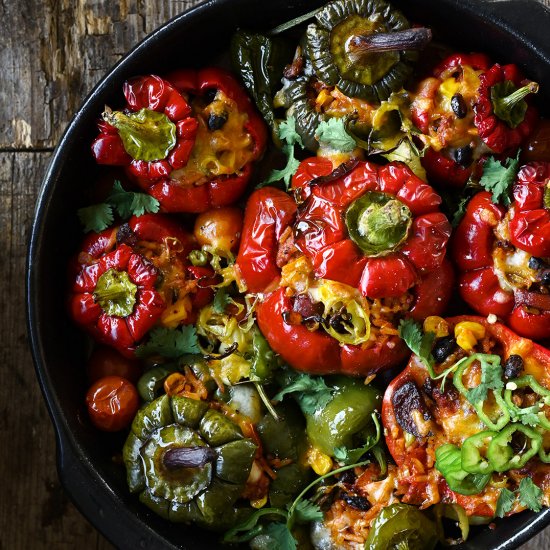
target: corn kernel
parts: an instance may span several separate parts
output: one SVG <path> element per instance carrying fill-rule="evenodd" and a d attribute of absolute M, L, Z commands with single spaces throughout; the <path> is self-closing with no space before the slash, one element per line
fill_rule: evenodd
<path fill-rule="evenodd" d="M 441 338 L 449 335 L 449 328 L 447 323 L 442 317 L 436 316 L 428 316 L 425 320 L 423 324 L 423 328 L 424 332 L 431 332 L 435 334 L 436 338 Z"/>
<path fill-rule="evenodd" d="M 459 323 L 455 326 L 454 333 L 457 343 L 461 348 L 467 351 L 472 351 L 479 339 L 483 338 L 485 335 L 485 327 L 479 323 L 467 321 Z"/>
<path fill-rule="evenodd" d="M 324 475 L 330 471 L 333 465 L 331 457 L 325 454 L 318 449 L 314 447 L 309 449 L 307 459 L 308 457 L 308 463 L 317 475 Z"/>
<path fill-rule="evenodd" d="M 265 506 L 267 502 L 268 498 L 266 494 L 265 496 L 259 499 L 253 500 L 250 503 L 253 508 L 259 509 Z"/>

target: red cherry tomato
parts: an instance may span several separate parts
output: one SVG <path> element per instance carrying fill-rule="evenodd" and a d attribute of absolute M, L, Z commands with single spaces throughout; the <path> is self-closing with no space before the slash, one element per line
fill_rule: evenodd
<path fill-rule="evenodd" d="M 135 384 L 143 372 L 138 361 L 125 357 L 112 348 L 104 346 L 100 346 L 95 348 L 88 362 L 87 368 L 88 378 L 91 384 L 102 378 L 109 376 L 119 376 L 125 378 Z"/>
<path fill-rule="evenodd" d="M 131 382 L 124 378 L 119 376 L 107 376 L 96 381 L 89 389 L 86 396 L 86 402 L 90 418 L 93 424 L 100 430 L 111 432 L 119 431 L 129 425 L 136 413 L 139 407 L 139 396 L 136 388 Z"/>

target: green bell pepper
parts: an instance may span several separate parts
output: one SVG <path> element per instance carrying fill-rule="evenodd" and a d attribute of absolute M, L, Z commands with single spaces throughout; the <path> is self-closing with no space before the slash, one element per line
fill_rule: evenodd
<path fill-rule="evenodd" d="M 178 396 L 170 397 L 165 395 L 143 406 L 134 419 L 131 432 L 123 448 L 123 459 L 126 467 L 128 484 L 131 492 L 140 493 L 140 500 L 160 516 L 175 522 L 192 522 L 211 529 L 225 529 L 246 512 L 236 505 L 250 473 L 257 449 L 252 440 L 244 438 L 240 428 L 231 420 L 205 402 Z"/>
<path fill-rule="evenodd" d="M 170 374 L 179 370 L 176 365 L 169 364 L 165 365 L 158 365 L 145 372 L 139 379 L 137 385 L 138 392 L 143 400 L 149 403 L 159 396 L 160 391 L 163 387 L 164 381 Z"/>
<path fill-rule="evenodd" d="M 381 394 L 377 389 L 358 380 L 343 377 L 327 378 L 328 383 L 334 390 L 332 397 L 326 406 L 318 406 L 312 414 L 306 414 L 306 432 L 311 444 L 329 456 L 334 456 L 335 450 L 342 447 L 351 448 L 360 447 L 370 433 L 368 429 L 372 427 L 372 413 L 381 406 Z"/>
<path fill-rule="evenodd" d="M 397 503 L 384 508 L 372 523 L 364 546 L 365 550 L 396 550 L 400 549 L 417 550 L 432 550 L 438 542 L 438 537 L 436 524 L 417 508 L 413 506 L 401 503 Z"/>
<path fill-rule="evenodd" d="M 493 469 L 498 472 L 504 472 L 513 469 L 520 468 L 526 464 L 528 460 L 537 455 L 542 445 L 542 436 L 532 428 L 516 423 L 507 425 L 497 436 L 493 438 L 489 446 L 487 456 L 490 463 Z M 516 453 L 511 444 L 513 436 L 518 432 L 524 435 L 525 440 L 525 444 L 528 444 L 528 448 Z"/>

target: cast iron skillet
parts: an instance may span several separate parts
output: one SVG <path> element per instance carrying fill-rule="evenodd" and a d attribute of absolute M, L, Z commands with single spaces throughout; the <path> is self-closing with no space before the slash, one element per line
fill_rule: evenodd
<path fill-rule="evenodd" d="M 90 204 L 87 195 L 99 173 L 90 153 L 90 144 L 96 133 L 96 120 L 106 104 L 115 105 L 120 102 L 122 82 L 129 77 L 140 74 L 158 73 L 182 66 L 201 66 L 220 59 L 220 52 L 227 51 L 229 38 L 237 27 L 265 30 L 322 5 L 324 0 L 210 0 L 172 20 L 150 35 L 113 68 L 91 93 L 68 127 L 55 153 L 42 187 L 31 235 L 27 267 L 27 312 L 31 346 L 37 374 L 56 430 L 58 471 L 63 485 L 82 513 L 119 548 L 212 549 L 219 544 L 218 536 L 193 527 L 170 524 L 149 511 L 128 493 L 122 466 L 113 463 L 112 456 L 123 446 L 120 436 L 109 436 L 94 430 L 88 423 L 83 406 L 86 384 L 84 372 L 86 340 L 68 320 L 63 306 L 66 289 L 63 267 L 83 236 L 76 215 L 77 208 Z M 508 0 L 491 3 L 474 0 L 391 0 L 413 20 L 430 25 L 436 30 L 436 37 L 460 50 L 481 50 L 493 55 L 498 61 L 519 63 L 530 77 L 541 84 L 540 105 L 550 101 L 550 12 L 532 0 Z M 539 514 L 523 513 L 499 523 L 494 532 L 486 528 L 475 534 L 462 548 L 503 550 L 517 547 L 550 523 L 550 509 Z"/>

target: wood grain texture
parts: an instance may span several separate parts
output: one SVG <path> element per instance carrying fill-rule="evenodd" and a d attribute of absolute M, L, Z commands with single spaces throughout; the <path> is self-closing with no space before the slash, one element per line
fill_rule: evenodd
<path fill-rule="evenodd" d="M 68 121 L 85 96 L 109 68 L 144 36 L 175 15 L 199 2 L 195 0 L 16 0 L 0 0 L 0 67 L 4 70 L 0 90 L 0 249 L 5 253 L 0 268 L 0 473 L 2 484 L 0 503 L 0 550 L 53 549 L 105 550 L 112 547 L 79 513 L 69 501 L 59 483 L 55 468 L 55 443 L 53 430 L 35 377 L 26 336 L 24 297 L 24 277 L 26 246 L 38 190 L 52 151 Z M 527 550 L 550 548 L 550 528 L 521 548 Z"/>

